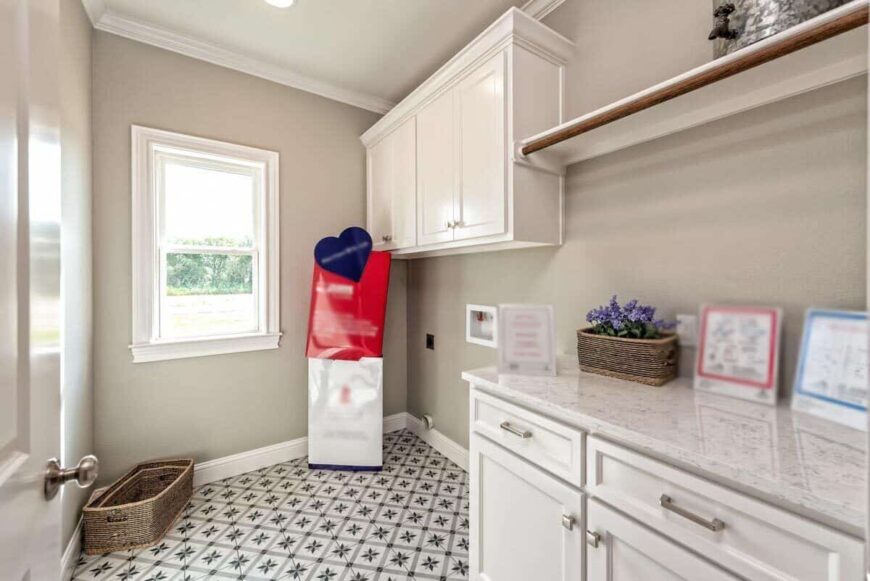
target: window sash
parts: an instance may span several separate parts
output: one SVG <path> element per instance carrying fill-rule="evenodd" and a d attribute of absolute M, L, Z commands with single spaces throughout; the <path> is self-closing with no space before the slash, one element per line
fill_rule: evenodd
<path fill-rule="evenodd" d="M 190 150 L 175 148 L 157 147 L 153 159 L 155 199 L 156 204 L 154 229 L 157 233 L 155 255 L 159 258 L 155 286 L 156 299 L 154 303 L 152 341 L 176 341 L 179 337 L 165 337 L 167 285 L 167 255 L 172 253 L 203 254 L 252 255 L 252 286 L 257 316 L 255 329 L 242 332 L 224 332 L 196 336 L 204 338 L 240 335 L 266 332 L 268 327 L 268 306 L 261 293 L 267 284 L 266 277 L 268 270 L 265 260 L 265 253 L 260 250 L 266 245 L 265 236 L 266 231 L 264 206 L 266 196 L 264 175 L 265 165 L 258 163 L 248 163 L 228 157 L 218 158 Z M 248 176 L 253 179 L 252 203 L 253 239 L 251 247 L 230 247 L 191 245 L 166 242 L 166 210 L 165 167 L 169 162 L 183 166 Z"/>
<path fill-rule="evenodd" d="M 168 254 L 206 254 L 251 256 L 252 274 L 252 293 L 256 315 L 254 328 L 238 331 L 222 331 L 218 333 L 187 336 L 182 338 L 187 339 L 217 337 L 229 337 L 235 335 L 244 335 L 254 333 L 265 333 L 267 328 L 266 312 L 261 290 L 262 286 L 260 274 L 264 270 L 261 264 L 261 252 L 248 249 L 242 250 L 237 249 L 233 252 L 226 252 L 218 248 L 207 248 L 201 251 L 197 250 L 190 250 L 191 247 L 172 245 L 171 247 L 160 249 L 159 283 L 156 304 L 157 319 L 155 326 L 154 341 L 166 340 L 170 341 L 179 340 L 178 336 L 168 337 L 163 336 L 166 326 L 168 290 Z"/>

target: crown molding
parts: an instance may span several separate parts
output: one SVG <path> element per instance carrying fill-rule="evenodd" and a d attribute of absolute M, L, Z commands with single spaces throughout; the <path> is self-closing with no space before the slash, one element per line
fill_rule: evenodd
<path fill-rule="evenodd" d="M 347 89 L 298 73 L 286 68 L 228 49 L 156 26 L 115 14 L 107 8 L 106 0 L 82 0 L 87 13 L 96 29 L 241 72 L 367 110 L 382 114 L 392 109 L 395 103 L 379 97 Z"/>
<path fill-rule="evenodd" d="M 522 6 L 522 10 L 537 20 L 541 20 L 548 15 L 565 2 L 565 0 L 529 0 Z"/>
<path fill-rule="evenodd" d="M 100 19 L 107 10 L 106 0 L 81 0 L 83 6 L 93 26 L 96 27 Z"/>

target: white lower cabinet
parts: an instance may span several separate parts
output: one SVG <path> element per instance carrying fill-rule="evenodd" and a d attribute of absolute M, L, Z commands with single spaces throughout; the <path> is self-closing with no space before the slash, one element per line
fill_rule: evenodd
<path fill-rule="evenodd" d="M 583 497 L 579 490 L 569 486 L 478 434 L 471 435 L 469 466 L 471 481 L 470 499 L 471 521 L 471 578 L 483 581 L 581 581 L 583 577 L 584 530 Z"/>
<path fill-rule="evenodd" d="M 741 578 L 710 563 L 689 550 L 650 530 L 638 522 L 624 516 L 596 500 L 590 499 L 587 508 L 587 528 L 589 532 L 589 544 L 587 552 L 587 581 L 675 581 L 679 580 L 728 581 Z"/>
<path fill-rule="evenodd" d="M 471 579 L 485 581 L 640 581 L 679 580 L 718 581 L 744 579 L 755 581 L 857 581 L 863 578 L 863 541 L 800 515 L 706 479 L 572 426 L 564 425 L 534 410 L 473 387 L 470 394 L 470 479 Z"/>

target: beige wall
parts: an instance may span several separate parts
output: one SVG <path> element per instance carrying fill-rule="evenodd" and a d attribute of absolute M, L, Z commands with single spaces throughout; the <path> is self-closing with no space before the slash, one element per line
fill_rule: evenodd
<path fill-rule="evenodd" d="M 96 448 L 104 464 L 103 482 L 140 460 L 165 456 L 190 456 L 203 461 L 303 436 L 307 434 L 307 369 L 304 354 L 313 246 L 321 237 L 339 232 L 344 226 L 365 223 L 364 151 L 358 136 L 376 121 L 376 115 L 320 97 L 98 31 L 94 44 L 94 224 Z M 280 155 L 281 253 L 281 348 L 276 350 L 133 365 L 128 347 L 131 339 L 130 124 L 137 124 L 279 151 Z M 385 414 L 405 410 L 405 265 L 394 265 L 385 350 Z"/>
<path fill-rule="evenodd" d="M 91 204 L 91 53 L 92 29 L 80 1 L 62 0 L 60 4 L 60 46 L 62 213 L 62 280 L 64 308 L 62 400 L 63 428 L 63 465 L 74 466 L 83 455 L 93 453 L 92 283 Z M 66 545 L 78 523 L 79 511 L 90 491 L 67 485 L 63 489 L 62 546 Z"/>
<path fill-rule="evenodd" d="M 438 429 L 463 446 L 468 442 L 468 389 L 459 377 L 462 370 L 495 363 L 495 351 L 464 342 L 465 303 L 540 302 L 556 305 L 558 350 L 571 353 L 586 312 L 616 293 L 658 305 L 662 314 L 695 313 L 704 301 L 777 305 L 785 309 L 782 389 L 790 392 L 804 310 L 810 306 L 864 309 L 866 242 L 866 78 L 861 78 L 568 168 L 566 200 L 566 239 L 563 247 L 414 260 L 408 271 L 408 409 L 414 415 L 433 414 Z M 710 59 L 709 47 L 697 40 L 698 26 L 704 40 L 709 26 L 709 5 L 686 0 L 611 2 L 570 0 L 545 21 L 579 43 L 569 70 L 569 111 L 583 113 Z M 424 337 L 427 332 L 436 334 L 436 351 L 425 350 Z M 683 350 L 683 371 L 688 373 L 694 352 Z"/>

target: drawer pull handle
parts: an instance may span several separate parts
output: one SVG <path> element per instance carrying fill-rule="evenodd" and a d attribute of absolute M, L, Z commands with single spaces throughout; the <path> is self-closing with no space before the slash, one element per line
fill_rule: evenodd
<path fill-rule="evenodd" d="M 569 530 L 573 530 L 574 525 L 576 521 L 575 517 L 571 515 L 563 514 L 561 519 L 562 525 L 565 529 Z"/>
<path fill-rule="evenodd" d="M 521 430 L 511 425 L 509 421 L 505 421 L 500 424 L 500 428 L 510 433 L 523 439 L 527 439 L 532 437 L 532 433 L 527 430 Z"/>
<path fill-rule="evenodd" d="M 587 540 L 587 544 L 594 548 L 598 548 L 601 540 L 601 534 L 587 530 L 586 532 Z"/>
<path fill-rule="evenodd" d="M 660 498 L 660 505 L 665 509 L 673 512 L 711 531 L 716 532 L 723 530 L 725 527 L 725 523 L 719 519 L 715 518 L 708 520 L 682 508 L 675 505 L 673 499 L 666 494 L 662 494 Z"/>

